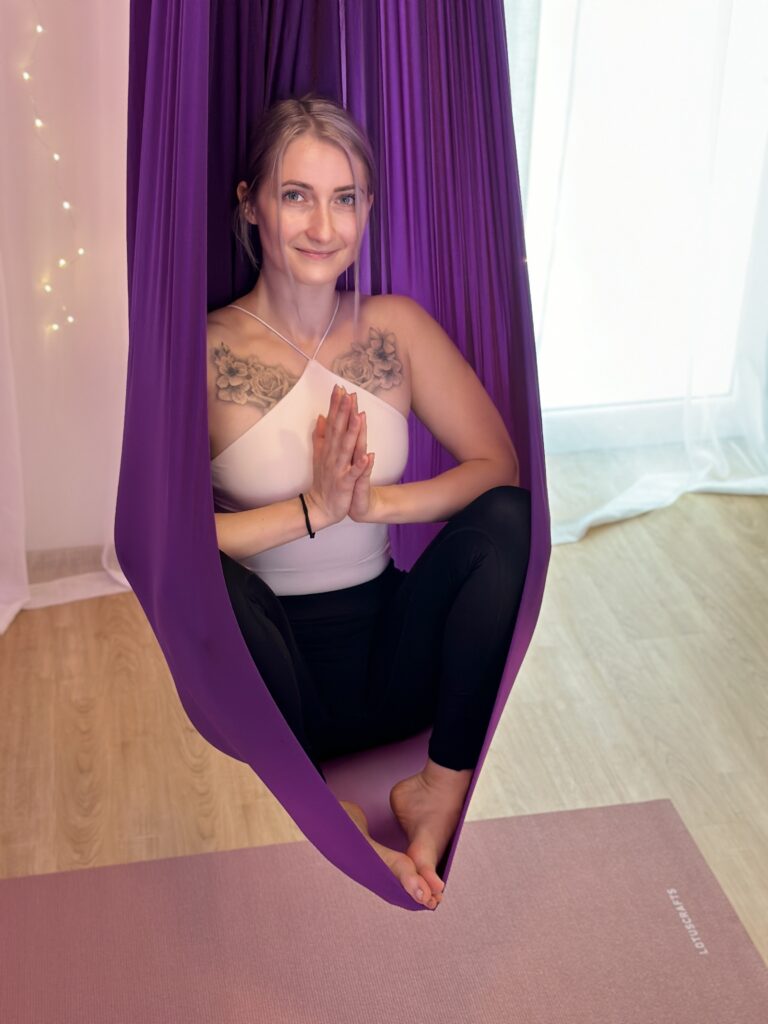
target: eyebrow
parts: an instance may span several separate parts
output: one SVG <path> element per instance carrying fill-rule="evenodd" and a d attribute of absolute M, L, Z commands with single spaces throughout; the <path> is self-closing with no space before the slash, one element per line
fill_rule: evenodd
<path fill-rule="evenodd" d="M 283 181 L 283 187 L 289 184 L 294 184 L 312 191 L 315 191 L 309 183 L 293 180 Z M 333 192 L 340 192 L 354 190 L 355 186 L 353 184 L 334 189 Z"/>

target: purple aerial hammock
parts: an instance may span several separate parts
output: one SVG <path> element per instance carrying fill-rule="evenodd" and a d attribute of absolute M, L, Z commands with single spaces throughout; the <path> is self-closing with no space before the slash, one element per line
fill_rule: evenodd
<path fill-rule="evenodd" d="M 539 393 L 505 37 L 503 0 L 481 0 L 465 5 L 436 0 L 379 0 L 372 4 L 349 0 L 131 0 L 128 103 L 127 216 L 129 351 L 124 430 L 115 526 L 117 556 L 164 653 L 182 705 L 197 731 L 218 750 L 249 764 L 320 853 L 351 878 L 396 907 L 420 910 L 342 808 L 341 797 L 364 806 L 374 838 L 402 851 L 407 845 L 386 799 L 393 783 L 423 766 L 430 730 L 403 742 L 358 752 L 324 765 L 327 783 L 318 774 L 277 708 L 245 645 L 227 595 L 215 534 L 206 403 L 206 315 L 254 286 L 253 268 L 240 255 L 231 227 L 233 196 L 246 153 L 249 126 L 274 100 L 313 91 L 340 102 L 367 131 L 380 169 L 379 190 L 361 255 L 360 292 L 409 295 L 440 322 L 475 370 L 504 420 L 519 456 L 521 485 L 531 492 L 531 548 L 525 587 L 490 723 L 456 831 L 439 867 L 447 883 L 470 798 L 539 616 L 551 545 Z M 456 463 L 414 416 L 409 417 L 410 456 L 402 482 L 431 478 Z M 410 569 L 442 523 L 390 525 L 393 558 L 399 568 Z M 349 289 L 348 270 L 338 285 Z"/>

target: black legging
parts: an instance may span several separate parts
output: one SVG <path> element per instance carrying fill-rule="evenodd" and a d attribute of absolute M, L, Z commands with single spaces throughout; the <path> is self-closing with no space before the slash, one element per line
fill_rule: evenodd
<path fill-rule="evenodd" d="M 320 761 L 413 736 L 433 723 L 428 752 L 435 763 L 458 770 L 476 767 L 508 652 L 523 589 L 530 551 L 530 491 L 514 486 L 498 486 L 483 493 L 446 522 L 409 571 L 397 569 L 392 560 L 378 577 L 357 586 L 315 594 L 279 596 L 258 576 L 222 552 L 221 559 L 229 596 L 241 631 L 260 674 L 285 719 L 323 779 Z"/>

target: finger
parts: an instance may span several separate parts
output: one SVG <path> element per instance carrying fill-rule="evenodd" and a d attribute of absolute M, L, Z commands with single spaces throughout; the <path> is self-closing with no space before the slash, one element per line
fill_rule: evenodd
<path fill-rule="evenodd" d="M 361 426 L 361 419 L 359 414 L 350 413 L 348 427 L 345 433 L 341 440 L 338 448 L 340 460 L 347 464 L 351 461 L 356 458 L 356 447 L 358 443 L 359 433 Z"/>
<path fill-rule="evenodd" d="M 316 422 L 312 435 L 312 443 L 315 454 L 318 454 L 324 445 L 326 436 L 326 422 L 324 417 L 319 416 Z"/>
<path fill-rule="evenodd" d="M 332 391 L 329 406 L 328 416 L 324 419 L 327 427 L 326 432 L 329 442 L 332 442 L 333 438 L 336 434 L 335 424 L 339 414 L 343 393 L 343 389 L 339 385 L 335 385 Z"/>
<path fill-rule="evenodd" d="M 365 447 L 361 445 L 362 431 L 359 431 L 357 435 L 354 450 L 352 454 L 352 461 L 356 464 L 362 464 L 362 460 L 365 455 Z"/>
<path fill-rule="evenodd" d="M 357 393 L 353 392 L 351 396 L 350 416 L 349 421 L 348 430 L 353 431 L 356 437 L 361 428 L 364 421 L 364 414 L 358 410 L 358 402 Z"/>
<path fill-rule="evenodd" d="M 349 463 L 357 440 L 360 425 L 360 418 L 355 408 L 357 396 L 354 392 L 350 394 L 345 393 L 336 422 L 337 430 L 334 437 L 334 441 L 337 453 Z"/>
<path fill-rule="evenodd" d="M 367 449 L 366 418 L 364 410 L 359 416 L 358 423 L 359 431 L 357 435 L 357 441 L 354 452 L 353 461 L 357 462 L 365 456 Z"/>
<path fill-rule="evenodd" d="M 339 439 L 348 431 L 351 408 L 351 400 L 345 391 L 343 391 L 332 427 L 333 439 Z"/>
<path fill-rule="evenodd" d="M 360 432 L 359 436 L 363 451 L 367 451 L 367 416 L 365 411 L 360 412 Z"/>
<path fill-rule="evenodd" d="M 356 476 L 356 482 L 362 480 L 366 482 L 370 479 L 372 471 L 374 459 L 373 454 L 365 454 L 360 464 L 355 467 L 357 471 Z"/>
<path fill-rule="evenodd" d="M 337 384 L 332 390 L 329 406 L 329 420 L 335 414 L 341 399 L 343 390 L 341 386 Z"/>
<path fill-rule="evenodd" d="M 332 419 L 341 415 L 345 406 L 349 404 L 349 398 L 346 389 L 341 385 L 336 385 L 336 389 L 334 393 L 333 402 L 332 414 L 328 419 Z"/>
<path fill-rule="evenodd" d="M 360 425 L 360 417 L 361 415 L 358 408 L 358 399 L 357 392 L 353 391 L 350 396 L 350 430 L 353 418 L 355 422 L 358 430 Z"/>

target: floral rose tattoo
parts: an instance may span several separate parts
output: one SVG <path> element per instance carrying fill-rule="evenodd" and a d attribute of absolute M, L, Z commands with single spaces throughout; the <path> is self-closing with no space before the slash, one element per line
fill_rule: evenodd
<path fill-rule="evenodd" d="M 242 358 L 235 356 L 223 341 L 212 352 L 212 359 L 218 373 L 216 381 L 217 398 L 243 405 L 247 403 L 256 404 L 266 412 L 279 402 L 296 384 L 300 375 L 293 374 L 280 365 L 266 365 L 252 355 Z M 331 370 L 351 383 L 373 392 L 378 388 L 389 389 L 403 383 L 402 363 L 397 357 L 395 335 L 370 326 L 367 340 L 353 342 L 350 350 L 334 359 Z"/>
<path fill-rule="evenodd" d="M 235 357 L 225 343 L 221 342 L 212 352 L 212 358 L 218 372 L 216 383 L 217 397 L 221 400 L 234 402 L 238 404 L 255 403 L 265 410 L 270 409 L 286 395 L 299 379 L 298 375 L 292 374 L 279 365 L 270 366 L 261 362 L 252 355 L 242 358 Z"/>
<path fill-rule="evenodd" d="M 333 372 L 355 384 L 373 392 L 376 388 L 389 389 L 402 383 L 402 362 L 397 358 L 395 338 L 393 333 L 370 327 L 367 340 L 353 342 L 350 351 L 336 358 L 331 367 Z"/>

